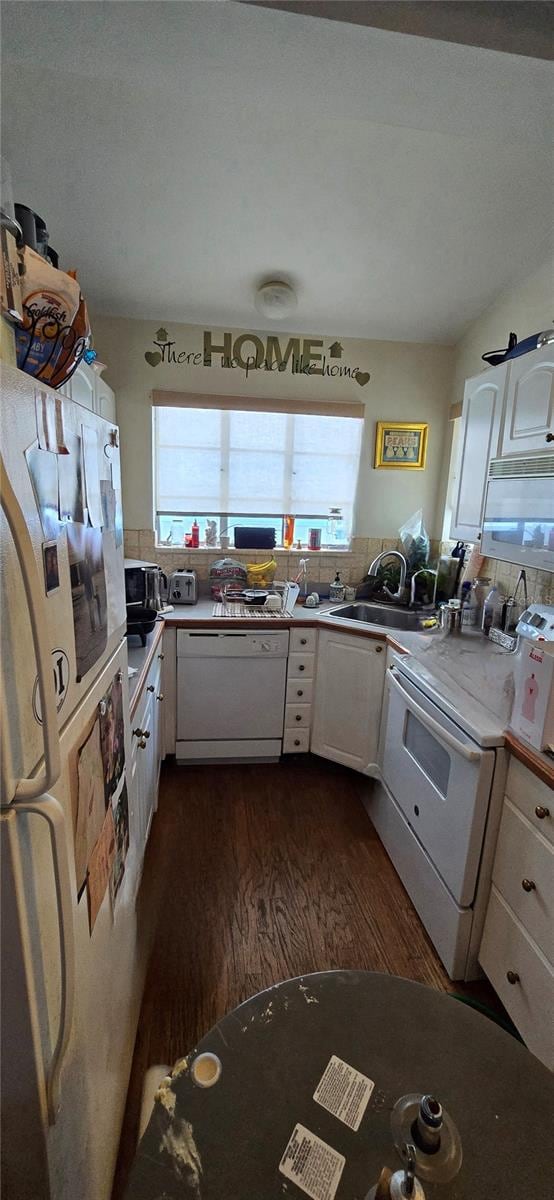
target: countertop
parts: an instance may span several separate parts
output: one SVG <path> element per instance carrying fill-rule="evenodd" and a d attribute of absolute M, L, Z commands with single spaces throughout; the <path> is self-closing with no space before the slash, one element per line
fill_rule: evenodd
<path fill-rule="evenodd" d="M 306 626 L 341 629 L 345 633 L 385 642 L 396 651 L 410 653 L 447 685 L 455 684 L 496 717 L 510 751 L 550 787 L 554 789 L 554 763 L 551 757 L 532 748 L 518 738 L 508 729 L 514 686 L 514 655 L 483 637 L 480 632 L 466 631 L 458 637 L 446 635 L 440 631 L 424 632 L 400 631 L 333 618 L 330 613 L 338 602 L 325 600 L 314 610 L 297 604 L 291 617 L 261 619 L 257 618 L 214 617 L 212 597 L 202 597 L 196 605 L 182 606 L 160 618 L 153 633 L 148 635 L 146 648 L 129 642 L 129 665 L 137 668 L 137 674 L 129 680 L 129 688 L 131 711 L 146 676 L 157 644 L 165 626 L 172 628 L 196 628 L 208 625 L 221 629 L 242 627 L 277 630 Z"/>

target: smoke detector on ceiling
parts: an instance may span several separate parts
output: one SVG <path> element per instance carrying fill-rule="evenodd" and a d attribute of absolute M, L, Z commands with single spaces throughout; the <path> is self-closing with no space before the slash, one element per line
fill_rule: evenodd
<path fill-rule="evenodd" d="M 264 283 L 257 289 L 255 300 L 257 309 L 266 317 L 275 320 L 282 320 L 296 308 L 297 298 L 294 289 L 285 281 L 273 280 Z"/>

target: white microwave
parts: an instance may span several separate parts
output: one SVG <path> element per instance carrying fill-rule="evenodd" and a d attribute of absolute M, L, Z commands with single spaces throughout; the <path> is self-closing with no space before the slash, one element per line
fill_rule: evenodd
<path fill-rule="evenodd" d="M 554 572 L 554 453 L 543 455 L 494 459 L 490 462 L 481 541 L 481 551 L 484 556 L 526 566 Z"/>

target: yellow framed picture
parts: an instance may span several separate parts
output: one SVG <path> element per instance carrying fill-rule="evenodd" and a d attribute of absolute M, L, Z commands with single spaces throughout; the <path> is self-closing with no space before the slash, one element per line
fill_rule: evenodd
<path fill-rule="evenodd" d="M 421 470 L 425 468 L 426 457 L 428 424 L 422 423 L 377 421 L 374 468 L 383 468 Z"/>

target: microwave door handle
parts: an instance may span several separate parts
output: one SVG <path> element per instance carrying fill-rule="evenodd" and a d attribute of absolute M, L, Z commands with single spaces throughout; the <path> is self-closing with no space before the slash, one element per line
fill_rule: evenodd
<path fill-rule="evenodd" d="M 16 815 L 21 812 L 39 816 L 47 821 L 49 829 L 57 907 L 61 979 L 60 996 L 60 1011 L 58 1033 L 46 1079 L 46 1092 L 48 1119 L 50 1125 L 55 1124 L 59 1106 L 60 1074 L 71 1031 L 74 1009 L 75 964 L 72 901 L 72 893 L 68 861 L 64 812 L 58 800 L 48 795 L 39 799 L 28 801 L 17 801 L 10 808 Z"/>
<path fill-rule="evenodd" d="M 58 726 L 50 646 L 48 636 L 48 617 L 43 582 L 38 573 L 31 539 L 24 517 L 1 456 L 0 457 L 0 499 L 13 539 L 23 580 L 31 628 L 38 678 L 38 687 L 41 705 L 44 758 L 44 772 L 36 777 L 20 779 L 16 784 L 14 795 L 16 800 L 29 800 L 41 796 L 55 784 L 60 774 L 60 759 Z"/>
<path fill-rule="evenodd" d="M 401 695 L 407 708 L 414 713 L 425 727 L 444 744 L 470 762 L 479 762 L 482 756 L 480 751 L 470 749 L 446 730 L 417 703 L 406 691 L 395 675 L 393 667 L 389 667 L 389 680 Z"/>

